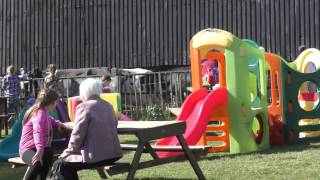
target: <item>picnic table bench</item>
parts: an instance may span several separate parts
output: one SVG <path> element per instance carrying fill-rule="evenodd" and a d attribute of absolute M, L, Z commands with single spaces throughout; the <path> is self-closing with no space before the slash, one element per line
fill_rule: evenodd
<path fill-rule="evenodd" d="M 161 146 L 151 145 L 152 149 L 155 151 L 159 151 L 176 152 L 183 152 L 183 148 L 180 146 Z M 205 155 L 208 151 L 208 149 L 212 146 L 189 146 L 189 148 L 195 155 L 199 153 L 202 155 L 203 154 Z M 137 144 L 121 144 L 121 146 L 122 150 L 127 151 L 136 151 L 138 146 Z M 150 152 L 148 151 L 145 147 L 143 152 L 148 153 Z"/>
<path fill-rule="evenodd" d="M 104 171 L 105 169 L 109 176 L 110 176 L 122 173 L 128 172 L 127 179 L 133 179 L 135 174 L 138 169 L 142 169 L 160 165 L 176 161 L 179 161 L 187 159 L 190 163 L 198 178 L 199 179 L 206 179 L 196 161 L 196 156 L 194 155 L 206 154 L 211 146 L 188 146 L 185 141 L 183 134 L 186 128 L 186 123 L 179 121 L 119 121 L 118 126 L 118 134 L 128 134 L 135 135 L 138 139 L 138 144 L 121 144 L 122 149 L 125 151 L 135 151 L 133 159 L 131 163 L 115 163 L 109 166 L 98 168 L 97 167 L 97 171 L 100 177 L 104 179 L 108 177 Z M 181 146 L 159 146 L 151 145 L 150 141 L 171 136 L 176 136 Z M 165 158 L 161 158 L 157 155 L 156 151 L 182 152 L 182 154 L 175 156 Z M 148 161 L 140 162 L 140 160 L 142 153 L 150 153 L 153 159 Z M 20 159 L 12 158 L 8 161 L 13 163 L 13 167 L 25 162 Z"/>
<path fill-rule="evenodd" d="M 21 166 L 26 166 L 26 163 L 19 157 L 13 157 L 15 158 L 10 158 L 9 157 L 8 162 L 12 164 L 12 168 L 23 167 Z M 107 175 L 104 172 L 104 171 L 103 167 L 98 167 L 100 168 L 96 168 L 98 175 L 99 173 L 100 178 L 105 179 L 107 179 Z"/>
<path fill-rule="evenodd" d="M 12 168 L 17 168 L 18 167 L 25 166 L 26 165 L 24 161 L 19 157 L 13 157 L 15 158 L 10 158 L 9 157 L 8 162 L 12 164 Z"/>

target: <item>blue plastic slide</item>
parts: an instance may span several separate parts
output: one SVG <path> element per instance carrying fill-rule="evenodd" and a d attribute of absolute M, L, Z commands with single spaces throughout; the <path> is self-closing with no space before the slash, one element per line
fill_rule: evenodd
<path fill-rule="evenodd" d="M 25 114 L 29 107 L 31 107 L 34 102 L 34 98 L 28 100 L 26 107 L 22 108 L 19 114 L 18 118 L 15 123 L 12 129 L 12 135 L 8 137 L 7 137 L 0 142 L 0 160 L 6 160 L 10 158 L 19 156 L 19 144 L 22 131 L 22 121 Z"/>

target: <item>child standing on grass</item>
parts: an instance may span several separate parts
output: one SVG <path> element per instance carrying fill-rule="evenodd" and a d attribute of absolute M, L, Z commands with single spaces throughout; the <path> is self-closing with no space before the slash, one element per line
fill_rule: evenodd
<path fill-rule="evenodd" d="M 51 118 L 47 113 L 55 109 L 56 103 L 57 98 L 58 100 L 58 94 L 54 90 L 48 89 L 48 90 L 41 90 L 35 103 L 26 113 L 23 120 L 23 128 L 19 148 L 19 152 L 22 159 L 28 165 L 28 169 L 24 176 L 24 180 L 33 180 L 39 177 L 41 180 L 45 180 L 49 169 L 52 163 L 53 153 L 51 148 L 51 144 L 53 135 L 53 127 L 57 127 L 61 130 L 62 129 L 68 129 L 61 123 Z"/>
<path fill-rule="evenodd" d="M 21 79 L 16 75 L 15 74 L 15 70 L 14 66 L 8 66 L 6 72 L 7 70 L 7 74 L 2 80 L 2 88 L 4 91 L 4 95 L 8 97 L 9 97 L 7 103 L 7 108 L 9 113 L 14 113 L 19 103 L 19 98 L 21 90 L 20 83 Z"/>

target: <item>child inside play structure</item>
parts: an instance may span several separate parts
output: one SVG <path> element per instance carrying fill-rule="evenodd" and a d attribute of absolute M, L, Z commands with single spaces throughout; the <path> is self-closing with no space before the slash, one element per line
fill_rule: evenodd
<path fill-rule="evenodd" d="M 219 82 L 219 77 L 218 64 L 217 60 L 204 60 L 202 64 L 202 76 L 203 86 L 207 87 L 210 90 L 215 89 L 216 87 L 220 87 L 218 86 Z"/>

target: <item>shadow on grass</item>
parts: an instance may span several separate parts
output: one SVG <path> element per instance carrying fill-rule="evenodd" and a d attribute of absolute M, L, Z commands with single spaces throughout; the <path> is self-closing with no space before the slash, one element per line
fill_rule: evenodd
<path fill-rule="evenodd" d="M 183 180 L 181 179 L 186 180 L 194 180 L 194 177 L 193 179 L 191 178 L 162 178 L 159 177 L 155 178 L 136 178 L 134 179 L 141 180 Z"/>
<path fill-rule="evenodd" d="M 303 143 L 305 144 L 289 145 L 282 145 L 272 146 L 271 148 L 259 151 L 244 153 L 237 154 L 233 154 L 226 152 L 217 153 L 209 154 L 206 156 L 201 157 L 200 160 L 213 160 L 222 158 L 226 157 L 230 157 L 230 158 L 242 156 L 247 155 L 254 155 L 252 154 L 259 155 L 264 155 L 275 154 L 293 152 L 300 152 L 312 149 L 320 149 L 320 143 L 315 144 L 309 143 Z"/>
<path fill-rule="evenodd" d="M 280 153 L 293 152 L 299 152 L 312 149 L 320 149 L 320 145 L 318 142 L 317 144 L 311 143 L 303 143 L 305 144 L 289 145 L 281 145 L 273 146 L 269 149 L 263 150 L 264 151 L 260 151 L 257 153 L 266 154 Z"/>
<path fill-rule="evenodd" d="M 137 140 L 125 140 L 127 141 L 122 141 L 119 143 L 126 144 L 136 144 L 137 146 L 138 142 Z"/>

